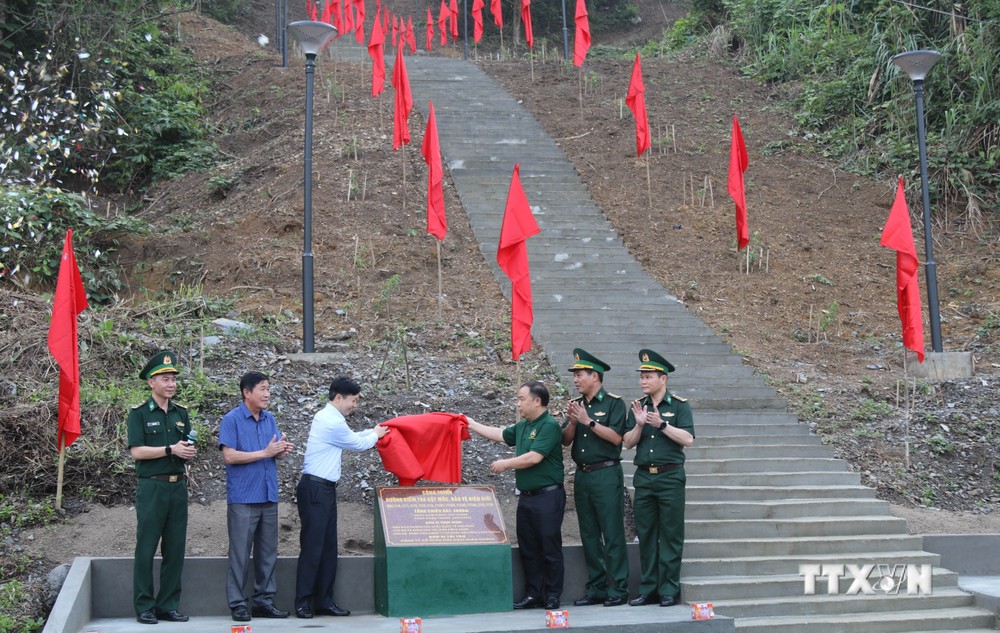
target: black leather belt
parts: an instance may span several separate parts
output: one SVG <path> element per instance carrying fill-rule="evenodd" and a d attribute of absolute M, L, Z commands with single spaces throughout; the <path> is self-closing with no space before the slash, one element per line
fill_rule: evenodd
<path fill-rule="evenodd" d="M 548 492 L 563 488 L 563 484 L 555 484 L 547 486 L 535 490 L 529 491 L 521 491 L 521 495 L 528 496 L 534 496 Z"/>
<path fill-rule="evenodd" d="M 186 480 L 186 474 L 170 474 L 168 475 L 152 475 L 144 478 L 152 479 L 169 482 L 170 483 L 175 483 Z"/>
<path fill-rule="evenodd" d="M 663 465 L 636 465 L 636 469 L 652 474 L 656 474 L 670 470 L 678 469 L 683 467 L 683 464 L 665 464 Z"/>
<path fill-rule="evenodd" d="M 619 464 L 620 460 L 608 460 L 606 461 L 589 464 L 582 464 L 577 467 L 581 472 L 589 473 L 606 468 L 615 466 Z"/>
<path fill-rule="evenodd" d="M 303 474 L 303 478 L 325 486 L 330 487 L 336 488 L 337 482 L 332 481 L 316 476 L 309 474 Z"/>

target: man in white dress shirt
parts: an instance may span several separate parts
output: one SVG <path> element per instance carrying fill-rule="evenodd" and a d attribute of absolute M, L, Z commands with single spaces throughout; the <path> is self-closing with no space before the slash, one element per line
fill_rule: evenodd
<path fill-rule="evenodd" d="M 334 379 L 330 385 L 328 405 L 314 415 L 307 443 L 302 476 L 296 488 L 298 511 L 301 522 L 300 553 L 297 567 L 295 607 L 297 618 L 311 618 L 315 615 L 347 616 L 351 612 L 336 605 L 333 596 L 338 553 L 336 487 L 341 474 L 341 457 L 344 449 L 359 452 L 371 449 L 390 429 L 380 424 L 371 429 L 356 433 L 347 425 L 346 419 L 356 408 L 361 388 L 356 382 L 342 376 Z"/>

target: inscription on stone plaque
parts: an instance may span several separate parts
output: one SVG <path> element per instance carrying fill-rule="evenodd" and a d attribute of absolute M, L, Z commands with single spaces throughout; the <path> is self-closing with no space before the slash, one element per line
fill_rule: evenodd
<path fill-rule="evenodd" d="M 390 487 L 378 489 L 378 498 L 386 546 L 496 545 L 509 542 L 500 509 L 491 486 L 424 486 L 418 487 Z"/>

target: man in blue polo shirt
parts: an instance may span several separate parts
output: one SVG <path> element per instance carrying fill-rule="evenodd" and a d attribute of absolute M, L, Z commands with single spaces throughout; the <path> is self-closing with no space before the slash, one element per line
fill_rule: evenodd
<path fill-rule="evenodd" d="M 277 608 L 272 601 L 276 592 L 275 568 L 278 542 L 278 485 L 276 460 L 290 453 L 295 447 L 278 432 L 274 416 L 266 410 L 270 400 L 269 377 L 259 372 L 250 371 L 239 380 L 243 402 L 224 416 L 220 424 L 219 446 L 226 464 L 227 478 L 227 522 L 229 539 L 227 597 L 233 620 L 242 622 L 251 620 L 251 616 L 271 618 L 286 618 L 290 613 Z M 243 593 L 252 549 L 254 562 L 254 584 L 251 610 L 247 605 L 247 596 Z"/>

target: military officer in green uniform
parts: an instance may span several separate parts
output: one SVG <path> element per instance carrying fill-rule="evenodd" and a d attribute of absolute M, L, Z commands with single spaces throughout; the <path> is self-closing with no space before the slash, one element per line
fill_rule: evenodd
<path fill-rule="evenodd" d="M 131 455 L 135 460 L 138 479 L 135 504 L 137 524 L 133 585 L 135 610 L 138 622 L 155 625 L 158 621 L 185 622 L 189 617 L 178 612 L 185 547 L 188 507 L 185 462 L 195 456 L 197 450 L 189 437 L 191 427 L 187 409 L 172 400 L 177 388 L 177 356 L 171 352 L 161 351 L 150 358 L 139 374 L 140 379 L 146 380 L 152 392 L 147 401 L 131 409 L 127 422 L 128 443 Z M 162 559 L 159 590 L 154 596 L 153 573 L 153 558 L 159 545 Z"/>
<path fill-rule="evenodd" d="M 572 445 L 572 456 L 577 465 L 574 481 L 574 497 L 587 571 L 586 594 L 574 602 L 574 606 L 594 605 L 617 606 L 625 604 L 628 590 L 628 558 L 624 528 L 624 482 L 621 461 L 622 437 L 626 433 L 627 408 L 622 398 L 603 390 L 603 375 L 611 367 L 583 349 L 577 348 L 574 352 L 574 363 L 569 369 L 574 375 L 574 385 L 581 396 L 569 401 L 567 418 L 562 427 L 562 443 L 566 446 Z"/>
<path fill-rule="evenodd" d="M 695 437 L 691 409 L 686 400 L 667 391 L 667 374 L 676 368 L 660 355 L 648 348 L 639 351 L 640 386 L 645 397 L 633 402 L 627 423 L 630 428 L 623 437 L 626 450 L 635 447 L 634 510 L 641 562 L 640 594 L 628 603 L 633 606 L 655 604 L 658 599 L 660 606 L 672 606 L 680 601 L 679 580 L 684 539 L 685 477 L 683 448 L 691 446 Z"/>
<path fill-rule="evenodd" d="M 563 584 L 564 568 L 561 531 L 566 502 L 560 424 L 548 411 L 549 393 L 545 385 L 537 381 L 523 383 L 517 393 L 517 412 L 524 419 L 503 429 L 484 425 L 469 418 L 468 429 L 487 439 L 515 447 L 516 457 L 496 460 L 490 466 L 491 473 L 498 474 L 511 470 L 515 470 L 515 483 L 520 492 L 516 514 L 516 530 L 525 583 L 525 596 L 513 605 L 514 609 L 546 608 L 555 610 L 559 607 Z"/>

